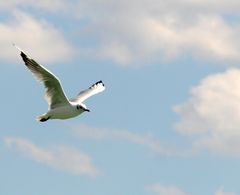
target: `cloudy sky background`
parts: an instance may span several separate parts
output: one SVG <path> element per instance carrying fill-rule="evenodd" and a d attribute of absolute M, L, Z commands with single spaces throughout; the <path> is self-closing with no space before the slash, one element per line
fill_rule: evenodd
<path fill-rule="evenodd" d="M 2 92 L 1 101 L 0 148 L 1 159 L 0 194 L 51 195 L 80 194 L 103 195 L 111 194 L 118 195 L 240 195 L 239 179 L 240 147 L 240 37 L 240 2 L 233 0 L 212 1 L 208 0 L 173 0 L 165 1 L 161 0 L 121 1 L 101 0 L 75 1 L 61 0 L 43 0 L 38 2 L 31 0 L 0 1 L 0 54 L 1 68 L 0 87 Z M 102 79 L 106 85 L 106 91 L 85 101 L 91 111 L 76 118 L 64 121 L 49 121 L 45 123 L 36 122 L 35 118 L 46 111 L 47 105 L 43 98 L 43 88 L 25 67 L 17 51 L 11 44 L 15 43 L 38 62 L 43 64 L 60 78 L 67 95 L 72 98 L 81 90 Z"/>

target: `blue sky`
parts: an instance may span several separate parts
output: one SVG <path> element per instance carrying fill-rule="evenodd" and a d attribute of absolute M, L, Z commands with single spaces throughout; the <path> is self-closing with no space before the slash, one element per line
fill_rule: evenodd
<path fill-rule="evenodd" d="M 171 1 L 155 0 L 130 1 L 94 0 L 85 1 L 47 0 L 36 2 L 29 0 L 14 0 L 0 3 L 0 48 L 1 74 L 0 81 L 1 95 L 0 156 L 0 194 L 9 195 L 23 194 L 28 195 L 75 195 L 79 194 L 100 195 L 215 195 L 240 195 L 239 179 L 240 144 L 240 73 L 239 64 L 240 60 L 239 17 L 240 3 L 235 0 L 222 0 L 218 2 L 207 0 Z M 85 101 L 91 112 L 69 120 L 53 120 L 42 124 L 34 119 L 45 112 L 48 106 L 43 97 L 44 93 L 42 85 L 38 83 L 24 65 L 17 50 L 11 44 L 18 44 L 23 50 L 58 76 L 68 97 L 73 97 L 79 92 L 99 80 L 103 80 L 106 86 L 106 91 Z"/>

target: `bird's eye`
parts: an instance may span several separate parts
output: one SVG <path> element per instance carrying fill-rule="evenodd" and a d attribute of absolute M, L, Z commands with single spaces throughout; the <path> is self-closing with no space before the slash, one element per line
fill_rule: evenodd
<path fill-rule="evenodd" d="M 77 110 L 81 110 L 80 109 L 84 110 L 84 107 L 80 105 L 78 105 L 76 106 Z"/>

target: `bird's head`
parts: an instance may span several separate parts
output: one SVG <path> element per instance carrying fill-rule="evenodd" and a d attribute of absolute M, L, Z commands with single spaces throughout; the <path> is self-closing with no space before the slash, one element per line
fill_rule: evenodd
<path fill-rule="evenodd" d="M 89 112 L 91 111 L 86 107 L 87 106 L 83 104 L 79 104 L 76 106 L 77 110 L 80 110 L 84 112 L 86 111 Z"/>

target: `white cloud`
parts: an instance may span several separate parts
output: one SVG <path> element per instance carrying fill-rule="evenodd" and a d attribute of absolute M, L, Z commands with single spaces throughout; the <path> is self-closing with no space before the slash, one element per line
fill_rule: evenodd
<path fill-rule="evenodd" d="M 220 189 L 216 191 L 214 195 L 238 195 L 235 193 L 231 192 L 227 192 L 223 191 L 223 188 L 220 188 Z"/>
<path fill-rule="evenodd" d="M 38 20 L 27 14 L 23 12 L 15 11 L 14 13 L 14 17 L 6 21 L 0 23 L 0 35 L 1 33 L 0 42 L 0 50 L 1 48 L 0 58 L 7 60 L 19 59 L 19 56 L 17 55 L 17 51 L 12 45 L 12 43 L 16 43 L 18 45 L 26 52 L 31 56 L 43 63 L 47 62 L 49 63 L 56 62 L 60 62 L 64 60 L 68 59 L 74 55 L 74 51 L 72 46 L 67 42 L 62 34 L 53 26 L 44 20 Z"/>
<path fill-rule="evenodd" d="M 148 186 L 145 188 L 149 191 L 159 195 L 187 195 L 187 193 L 183 191 L 179 188 L 175 186 L 169 185 L 171 186 L 167 186 L 159 184 L 155 184 Z"/>
<path fill-rule="evenodd" d="M 10 149 L 14 149 L 23 155 L 34 161 L 53 167 L 57 169 L 62 170 L 78 175 L 87 175 L 94 176 L 99 173 L 97 169 L 93 166 L 91 160 L 89 156 L 83 153 L 72 147 L 65 146 L 61 145 L 52 147 L 43 148 L 36 145 L 27 139 L 11 137 L 6 137 L 4 140 L 6 146 Z"/>
<path fill-rule="evenodd" d="M 239 61 L 240 48 L 239 46 L 240 40 L 238 35 L 240 34 L 239 24 L 230 22 L 230 19 L 226 19 L 225 15 L 229 13 L 232 16 L 238 16 L 239 12 L 240 4 L 235 1 L 222 1 L 218 3 L 208 0 L 202 1 L 194 1 L 188 0 L 178 1 L 174 0 L 168 1 L 144 0 L 140 2 L 123 0 L 118 2 L 110 0 L 100 1 L 93 0 L 89 1 L 79 1 L 77 8 L 80 14 L 80 18 L 88 18 L 89 23 L 92 34 L 99 38 L 100 42 L 99 46 L 96 50 L 97 55 L 115 60 L 118 63 L 124 64 L 149 61 L 154 60 L 173 60 L 188 55 L 192 55 L 200 59 L 204 59 L 222 61 Z"/>
<path fill-rule="evenodd" d="M 191 96 L 188 101 L 187 101 L 182 104 L 175 106 L 174 110 L 180 115 L 181 119 L 176 125 L 179 132 L 186 135 L 192 136 L 194 140 L 194 146 L 202 148 L 206 148 L 213 152 L 240 156 L 240 83 L 240 69 L 230 69 L 223 73 L 211 75 L 202 80 L 200 84 L 191 90 Z"/>
<path fill-rule="evenodd" d="M 240 2 L 232 0 L 228 1 L 224 0 L 220 2 L 208 0 L 201 1 L 199 0 L 171 0 L 167 1 L 161 0 L 144 0 L 140 2 L 136 0 L 129 1 L 127 0 L 118 1 L 108 0 L 99 1 L 95 0 L 83 1 L 78 0 L 74 1 L 60 0 L 45 0 L 37 2 L 33 0 L 14 0 L 0 3 L 0 9 L 10 12 L 15 9 L 21 9 L 26 7 L 34 8 L 41 11 L 64 14 L 68 20 L 84 21 L 85 25 L 84 29 L 86 33 L 84 37 L 79 36 L 79 39 L 89 40 L 91 47 L 80 49 L 91 51 L 90 55 L 96 57 L 110 59 L 121 65 L 142 65 L 150 61 L 162 61 L 175 60 L 184 56 L 192 56 L 198 59 L 205 60 L 215 60 L 223 63 L 228 62 L 239 62 L 240 58 L 239 17 Z M 49 32 L 50 34 L 46 41 L 40 40 L 38 46 L 51 43 L 51 39 L 56 37 L 64 40 L 62 36 L 53 27 L 48 24 L 42 28 L 43 23 L 40 23 L 40 29 L 46 29 L 44 33 Z M 32 33 L 23 33 L 32 39 L 31 44 L 36 41 L 35 31 Z M 66 40 L 62 46 L 61 42 L 49 51 L 53 51 L 58 48 L 66 48 Z M 51 56 L 59 56 L 69 52 L 55 53 L 59 55 L 48 55 Z M 29 43 L 26 48 L 33 48 Z M 73 32 L 80 31 L 74 27 Z M 15 22 L 17 25 L 21 20 Z M 91 40 L 95 40 L 93 45 Z"/>
<path fill-rule="evenodd" d="M 129 131 L 123 130 L 118 130 L 103 128 L 96 128 L 85 125 L 79 125 L 73 128 L 73 133 L 79 137 L 80 138 L 85 138 L 99 140 L 111 140 L 126 141 L 134 144 L 141 145 L 154 152 L 161 155 L 174 156 L 172 155 L 177 156 L 188 155 L 193 151 L 181 149 L 174 147 L 167 146 L 163 145 L 160 141 L 150 134 L 144 134 L 134 133 Z"/>

